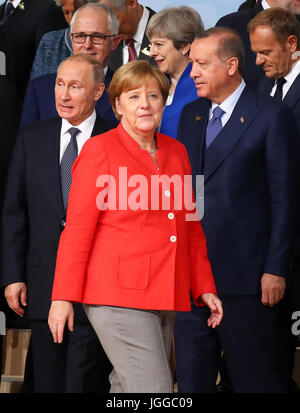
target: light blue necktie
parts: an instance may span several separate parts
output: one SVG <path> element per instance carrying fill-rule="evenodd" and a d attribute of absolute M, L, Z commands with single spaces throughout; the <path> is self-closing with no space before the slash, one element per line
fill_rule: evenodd
<path fill-rule="evenodd" d="M 222 127 L 221 116 L 225 113 L 218 105 L 213 111 L 213 116 L 209 122 L 208 121 L 206 132 L 206 147 L 208 148 L 214 140 L 220 131 L 221 131 Z"/>

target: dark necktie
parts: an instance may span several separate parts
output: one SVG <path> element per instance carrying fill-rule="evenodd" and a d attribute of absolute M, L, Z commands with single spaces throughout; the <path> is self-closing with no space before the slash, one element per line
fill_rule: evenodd
<path fill-rule="evenodd" d="M 134 39 L 131 39 L 127 41 L 126 44 L 128 47 L 129 57 L 128 62 L 134 61 L 137 60 L 137 54 L 134 45 Z"/>
<path fill-rule="evenodd" d="M 283 94 L 282 92 L 283 86 L 286 82 L 286 80 L 283 76 L 282 78 L 277 79 L 276 84 L 277 85 L 276 90 L 274 96 L 276 98 L 282 101 Z"/>
<path fill-rule="evenodd" d="M 1 23 L 2 25 L 6 23 L 10 16 L 13 12 L 15 9 L 12 3 L 10 1 L 6 4 L 3 16 Z"/>
<path fill-rule="evenodd" d="M 68 200 L 69 194 L 72 178 L 71 172 L 73 163 L 78 155 L 78 148 L 76 136 L 81 132 L 79 129 L 73 127 L 68 130 L 69 134 L 70 132 L 71 137 L 70 141 L 67 146 L 63 155 L 60 166 L 60 176 L 62 195 L 64 207 L 66 209 L 68 204 Z"/>
<path fill-rule="evenodd" d="M 213 116 L 209 122 L 208 121 L 206 132 L 206 147 L 208 148 L 214 140 L 222 128 L 221 118 L 224 113 L 225 113 L 218 105 L 213 111 Z"/>

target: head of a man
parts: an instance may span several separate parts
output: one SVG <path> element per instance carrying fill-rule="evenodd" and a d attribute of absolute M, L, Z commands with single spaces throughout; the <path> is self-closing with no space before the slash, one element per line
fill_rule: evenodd
<path fill-rule="evenodd" d="M 300 0 L 268 0 L 268 4 L 272 7 L 280 7 L 294 14 L 300 14 Z"/>
<path fill-rule="evenodd" d="M 92 57 L 88 55 L 78 54 L 65 59 L 58 68 L 55 86 L 55 97 L 56 109 L 60 117 L 68 120 L 71 124 L 75 126 L 80 124 L 92 114 L 94 110 L 96 101 L 101 97 L 105 89 L 104 80 L 104 72 L 102 66 Z"/>
<path fill-rule="evenodd" d="M 192 68 L 190 76 L 194 79 L 198 96 L 207 98 L 218 104 L 222 103 L 226 98 L 230 96 L 239 85 L 242 79 L 243 66 L 244 62 L 244 51 L 242 42 L 240 38 L 236 33 L 229 29 L 215 27 L 207 30 L 195 39 L 191 46 L 190 57 L 192 64 Z"/>
<path fill-rule="evenodd" d="M 281 8 L 272 8 L 264 10 L 249 22 L 248 27 L 252 51 L 256 53 L 256 65 L 262 65 L 266 77 L 278 79 L 288 74 L 294 64 L 299 58 L 297 51 L 299 49 L 300 29 L 300 24 L 295 15 Z"/>
<path fill-rule="evenodd" d="M 93 4 L 87 4 L 81 7 L 75 12 L 71 21 L 71 29 L 70 33 L 74 55 L 79 53 L 91 55 L 95 59 L 105 68 L 108 64 L 109 58 L 111 51 L 115 49 L 118 44 L 119 40 L 117 36 L 118 30 L 118 20 L 116 16 L 110 8 L 104 4 L 97 3 Z"/>
<path fill-rule="evenodd" d="M 117 16 L 119 21 L 119 33 L 120 39 L 126 41 L 133 38 L 133 37 L 137 31 L 138 25 L 143 13 L 143 7 L 135 0 L 98 0 L 102 3 L 104 3 L 111 7 L 114 12 Z"/>

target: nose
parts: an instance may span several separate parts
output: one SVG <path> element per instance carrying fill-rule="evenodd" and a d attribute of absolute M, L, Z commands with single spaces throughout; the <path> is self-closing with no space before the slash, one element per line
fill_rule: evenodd
<path fill-rule="evenodd" d="M 63 101 L 65 101 L 69 99 L 70 98 L 69 91 L 67 86 L 65 86 L 62 91 L 61 97 Z"/>
<path fill-rule="evenodd" d="M 148 97 L 146 94 L 142 94 L 140 100 L 140 107 L 143 108 L 147 108 L 149 106 L 149 102 Z"/>
<path fill-rule="evenodd" d="M 199 71 L 199 67 L 198 69 L 194 63 L 192 63 L 192 68 L 190 74 L 190 76 L 192 79 L 196 79 L 195 78 L 200 76 Z"/>
<path fill-rule="evenodd" d="M 157 55 L 157 49 L 155 45 L 154 44 L 150 44 L 150 56 L 154 56 Z"/>
<path fill-rule="evenodd" d="M 261 65 L 266 62 L 264 61 L 266 60 L 264 56 L 262 54 L 258 53 L 256 55 L 256 65 Z"/>
<path fill-rule="evenodd" d="M 89 49 L 93 47 L 93 42 L 92 44 L 91 37 L 89 36 L 87 36 L 85 41 L 83 45 L 83 46 L 85 49 Z"/>

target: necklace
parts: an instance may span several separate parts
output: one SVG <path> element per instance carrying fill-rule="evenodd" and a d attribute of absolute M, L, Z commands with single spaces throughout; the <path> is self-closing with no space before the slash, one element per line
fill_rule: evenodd
<path fill-rule="evenodd" d="M 147 152 L 150 154 L 156 153 L 155 152 L 159 149 L 156 147 L 152 150 Z"/>

